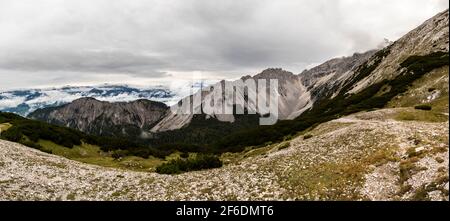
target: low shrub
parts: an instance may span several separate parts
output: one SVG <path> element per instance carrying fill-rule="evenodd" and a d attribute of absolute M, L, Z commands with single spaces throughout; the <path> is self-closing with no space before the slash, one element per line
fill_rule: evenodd
<path fill-rule="evenodd" d="M 42 146 L 31 141 L 25 140 L 21 140 L 17 142 L 23 145 L 36 149 L 43 151 L 43 146 L 42 148 Z M 49 153 L 48 152 L 48 151 L 44 151 L 45 152 Z"/>
<path fill-rule="evenodd" d="M 304 140 L 309 139 L 313 137 L 314 136 L 310 134 L 306 134 L 306 136 L 305 134 L 303 138 Z"/>
<path fill-rule="evenodd" d="M 278 150 L 286 149 L 286 148 L 290 147 L 290 142 L 286 142 L 284 143 L 280 145 L 279 144 Z"/>
<path fill-rule="evenodd" d="M 122 150 L 116 150 L 112 152 L 111 157 L 115 159 L 116 160 L 120 159 L 128 155 L 126 151 Z"/>
<path fill-rule="evenodd" d="M 196 157 L 183 159 L 179 159 L 171 160 L 168 162 L 161 165 L 156 168 L 156 172 L 162 174 L 177 174 L 190 171 L 200 170 L 214 168 L 218 168 L 222 166 L 222 162 L 217 156 L 208 154 L 198 154 Z"/>
<path fill-rule="evenodd" d="M 414 107 L 415 109 L 422 110 L 426 110 L 427 111 L 432 110 L 432 107 L 429 105 L 418 105 Z"/>
<path fill-rule="evenodd" d="M 188 158 L 189 157 L 189 153 L 184 152 L 180 154 L 180 157 L 183 158 Z"/>

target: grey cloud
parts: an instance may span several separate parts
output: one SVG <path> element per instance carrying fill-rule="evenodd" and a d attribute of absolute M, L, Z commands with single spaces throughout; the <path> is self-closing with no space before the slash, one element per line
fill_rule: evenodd
<path fill-rule="evenodd" d="M 16 51 L 16 53 L 0 58 L 0 67 L 11 70 L 34 71 L 64 71 L 87 72 L 110 73 L 126 73 L 139 75 L 140 74 L 146 75 L 150 77 L 160 77 L 166 74 L 159 71 L 152 71 L 158 68 L 164 67 L 165 62 L 158 57 L 139 54 L 132 52 L 120 51 L 92 50 L 88 51 L 50 50 L 43 50 L 37 51 L 33 50 L 31 51 Z"/>
<path fill-rule="evenodd" d="M 36 72 L 40 72 L 39 76 L 50 75 L 55 83 L 68 81 L 74 73 L 84 73 L 83 79 L 104 79 L 95 75 L 125 75 L 142 78 L 170 78 L 172 71 L 182 72 L 205 71 L 216 74 L 217 78 L 236 77 L 237 73 L 253 74 L 267 67 L 281 67 L 297 73 L 310 64 L 322 62 L 332 57 L 347 55 L 375 48 L 385 38 L 394 40 L 438 12 L 448 8 L 448 0 L 379 0 L 363 1 L 341 0 L 236 0 L 218 1 L 196 0 L 156 0 L 152 1 L 138 0 L 119 0 L 115 1 L 103 0 L 81 1 L 36 0 L 31 2 L 5 0 L 0 2 L 0 28 L 3 32 L 0 36 L 0 87 L 4 87 L 7 71 L 16 71 L 25 76 L 29 73 L 30 78 Z M 20 81 L 17 85 L 24 85 Z"/>

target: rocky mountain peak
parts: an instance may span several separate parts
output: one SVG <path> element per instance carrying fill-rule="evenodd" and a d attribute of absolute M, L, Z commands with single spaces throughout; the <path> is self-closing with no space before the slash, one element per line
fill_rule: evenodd
<path fill-rule="evenodd" d="M 129 102 L 118 102 L 114 103 L 110 102 L 102 101 L 87 97 L 78 99 L 65 105 L 58 107 L 40 109 L 30 114 L 30 118 L 40 120 L 59 125 L 71 127 L 79 130 L 85 132 L 98 135 L 128 135 L 127 129 L 136 133 L 136 130 L 140 130 L 149 127 L 160 120 L 168 111 L 168 107 L 163 103 L 142 99 Z M 123 130 L 121 128 L 128 128 Z"/>
<path fill-rule="evenodd" d="M 262 72 L 258 74 L 253 77 L 255 79 L 277 79 L 281 81 L 286 81 L 297 77 L 291 72 L 284 70 L 280 68 L 269 68 L 262 71 Z"/>
<path fill-rule="evenodd" d="M 308 70 L 305 70 L 301 73 L 299 75 L 302 80 L 303 84 L 308 87 L 312 85 L 322 78 L 331 75 L 335 75 L 335 77 L 339 77 L 348 72 L 354 69 L 369 59 L 377 50 L 372 50 L 362 53 L 355 53 L 351 56 L 345 57 L 335 58 L 327 61 L 322 64 Z"/>
<path fill-rule="evenodd" d="M 415 55 L 420 56 L 430 54 L 437 51 L 448 52 L 449 50 L 449 11 L 448 9 L 440 13 L 429 19 L 419 26 L 406 34 L 402 37 L 386 48 L 383 58 L 378 62 L 375 61 L 380 57 L 375 56 L 368 61 L 368 64 L 379 63 L 374 71 L 368 76 L 356 84 L 350 92 L 351 93 L 356 93 L 370 85 L 381 81 L 385 79 L 391 79 L 402 73 L 397 70 L 401 68 L 400 64 L 409 57 Z"/>

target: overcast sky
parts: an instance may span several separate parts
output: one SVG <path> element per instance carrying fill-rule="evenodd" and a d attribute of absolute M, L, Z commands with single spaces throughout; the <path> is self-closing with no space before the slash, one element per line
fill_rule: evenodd
<path fill-rule="evenodd" d="M 269 67 L 280 67 L 298 74 L 305 68 L 338 56 L 348 55 L 377 47 L 384 39 L 395 40 L 439 12 L 448 8 L 448 0 L 237 0 L 72 0 L 0 0 L 0 90 L 16 88 L 57 86 L 62 85 L 85 85 L 107 83 L 122 83 L 146 85 L 192 78 L 221 79 L 230 79 L 249 74 L 253 75 Z"/>

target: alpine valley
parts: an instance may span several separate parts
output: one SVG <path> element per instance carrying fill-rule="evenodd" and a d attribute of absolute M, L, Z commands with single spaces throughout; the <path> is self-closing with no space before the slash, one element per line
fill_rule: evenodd
<path fill-rule="evenodd" d="M 180 108 L 181 104 L 191 103 L 194 110 L 201 109 L 212 94 L 210 89 L 222 87 L 225 81 L 217 82 L 186 96 L 164 87 L 141 89 L 128 86 L 68 87 L 51 89 L 0 91 L 0 200 L 247 200 L 449 200 L 449 104 L 449 10 L 436 15 L 394 42 L 389 42 L 385 47 L 334 59 L 299 73 L 294 73 L 278 68 L 269 68 L 253 75 L 243 75 L 241 79 L 278 79 L 278 116 L 276 125 L 259 126 L 259 118 L 267 113 L 247 114 L 257 109 L 231 104 L 233 109 L 247 109 L 246 114 L 178 114 L 170 110 Z M 237 91 L 243 98 L 256 91 Z M 194 105 L 193 98 L 201 93 L 202 101 Z"/>

